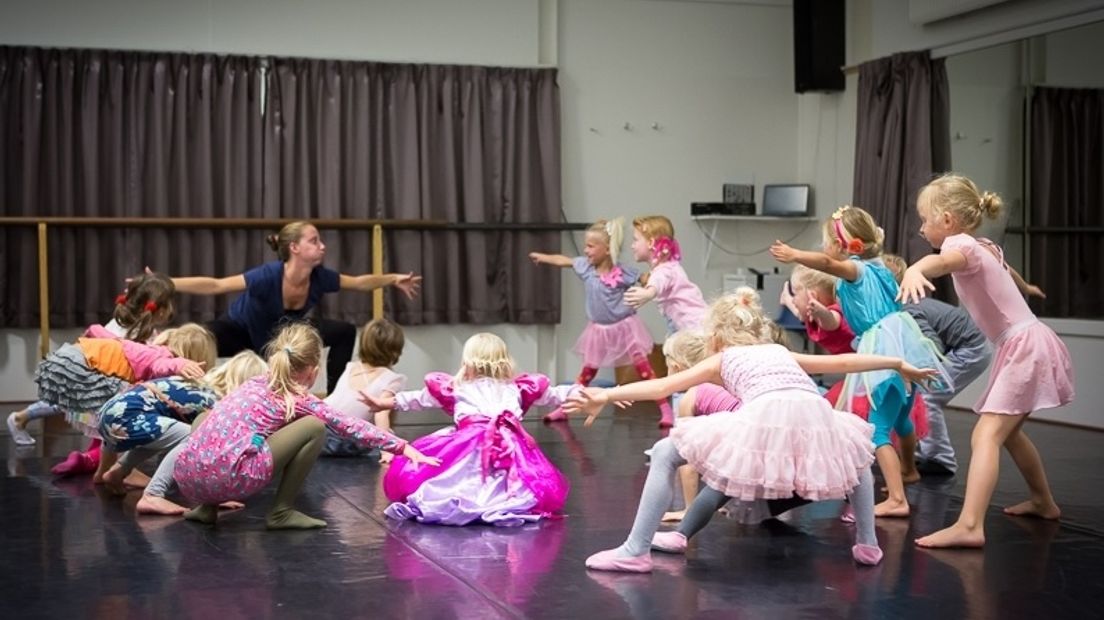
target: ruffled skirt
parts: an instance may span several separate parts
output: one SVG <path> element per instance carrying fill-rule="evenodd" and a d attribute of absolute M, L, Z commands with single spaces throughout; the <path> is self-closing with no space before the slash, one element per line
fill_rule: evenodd
<path fill-rule="evenodd" d="M 67 421 L 90 437 L 99 438 L 99 410 L 107 402 L 130 385 L 126 381 L 103 374 L 88 366 L 86 357 L 78 346 L 67 343 L 49 355 L 40 363 L 36 372 L 35 380 L 38 385 L 38 400 L 57 406 L 66 412 Z"/>
<path fill-rule="evenodd" d="M 1074 401 L 1074 378 L 1072 365 L 1067 347 L 1049 326 L 1036 320 L 1010 329 L 997 345 L 987 387 L 973 409 L 978 412 L 1006 414 L 1025 414 L 1041 409 L 1058 407 Z"/>
<path fill-rule="evenodd" d="M 616 323 L 606 325 L 590 322 L 574 345 L 573 352 L 582 358 L 584 366 L 595 368 L 613 367 L 632 364 L 636 359 L 642 358 L 646 359 L 654 346 L 653 338 L 641 319 L 634 314 Z"/>

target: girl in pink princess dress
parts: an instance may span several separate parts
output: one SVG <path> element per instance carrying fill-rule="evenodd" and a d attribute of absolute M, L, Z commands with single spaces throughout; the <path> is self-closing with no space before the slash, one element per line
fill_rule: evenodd
<path fill-rule="evenodd" d="M 922 224 L 920 234 L 942 252 L 925 257 L 907 269 L 901 281 L 899 299 L 916 302 L 934 288 L 929 280 L 950 273 L 961 303 L 996 349 L 988 386 L 974 409 L 979 415 L 971 440 L 972 452 L 963 507 L 955 524 L 915 541 L 922 547 L 982 547 L 985 541 L 984 518 L 998 477 L 1001 445 L 1008 450 L 1029 487 L 1031 499 L 1004 509 L 1005 514 L 1057 519 L 1061 513 L 1051 493 L 1039 453 L 1022 428 L 1029 414 L 1036 410 L 1063 406 L 1074 400 L 1073 368 L 1066 346 L 1049 327 L 1037 320 L 1022 295 L 1042 295 L 1042 291 L 1026 282 L 1004 262 L 1000 248 L 987 239 L 974 237 L 983 216 L 996 217 L 1002 206 L 999 196 L 989 192 L 981 193 L 971 180 L 957 175 L 945 175 L 930 182 L 921 192 L 916 203 Z"/>
<path fill-rule="evenodd" d="M 622 244 L 622 222 L 620 218 L 609 221 L 599 220 L 589 227 L 586 233 L 584 255 L 573 259 L 566 256 L 533 252 L 528 256 L 537 264 L 546 264 L 563 268 L 571 267 L 584 283 L 586 312 L 589 323 L 575 344 L 574 352 L 583 359 L 583 367 L 576 379 L 577 385 L 586 386 L 595 378 L 599 368 L 632 364 L 642 379 L 649 379 L 656 376 L 647 357 L 654 347 L 653 338 L 635 310 L 625 303 L 625 292 L 639 280 L 639 274 L 635 269 L 618 264 L 616 260 Z M 674 425 L 672 406 L 664 399 L 657 402 L 661 413 L 660 426 L 664 428 Z M 564 421 L 567 417 L 560 408 L 544 416 L 544 422 Z"/>
<path fill-rule="evenodd" d="M 463 349 L 460 370 L 455 376 L 437 372 L 427 375 L 424 390 L 401 392 L 392 396 L 363 393 L 363 401 L 374 409 L 404 411 L 441 408 L 454 419 L 455 425 L 414 441 L 412 445 L 426 455 L 441 459 L 440 468 L 422 468 L 403 457 L 395 458 L 384 479 L 384 492 L 393 503 L 384 511 L 392 519 L 414 519 L 428 524 L 461 525 L 479 521 L 498 526 L 516 526 L 560 513 L 569 490 L 569 482 L 546 457 L 520 423 L 527 409 L 532 406 L 559 405 L 580 386 L 550 386 L 548 378 L 537 374 L 514 374 L 514 364 L 501 337 L 482 332 L 469 338 Z"/>

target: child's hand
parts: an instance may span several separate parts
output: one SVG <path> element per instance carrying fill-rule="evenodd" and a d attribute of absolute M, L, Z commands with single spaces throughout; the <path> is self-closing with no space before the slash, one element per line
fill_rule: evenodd
<path fill-rule="evenodd" d="M 637 286 L 633 286 L 626 290 L 623 296 L 624 303 L 629 306 L 635 309 L 639 308 L 651 300 L 656 296 L 656 291 L 650 288 Z"/>
<path fill-rule="evenodd" d="M 581 411 L 587 413 L 588 416 L 584 426 L 590 426 L 601 411 L 604 405 L 608 404 L 609 400 L 606 390 L 595 388 L 585 388 L 574 393 L 563 405 L 564 412 L 573 413 Z"/>
<path fill-rule="evenodd" d="M 926 389 L 929 383 L 938 376 L 938 371 L 930 368 L 920 369 L 902 360 L 902 365 L 898 371 L 907 382 L 911 383 L 915 383 Z"/>
<path fill-rule="evenodd" d="M 383 411 L 393 409 L 395 404 L 395 399 L 393 395 L 387 395 L 375 396 L 365 391 L 358 392 L 358 399 L 373 411 Z"/>
<path fill-rule="evenodd" d="M 403 455 L 415 464 L 425 464 L 435 466 L 439 466 L 441 462 L 440 458 L 426 456 L 409 444 L 407 444 L 403 451 Z"/>
<path fill-rule="evenodd" d="M 542 264 L 543 253 L 535 252 L 530 252 L 528 256 L 533 263 L 538 265 Z"/>
<path fill-rule="evenodd" d="M 824 323 L 826 318 L 829 318 L 831 311 L 812 295 L 809 296 L 807 309 L 806 322 L 816 323 L 819 327 Z"/>
<path fill-rule="evenodd" d="M 1042 299 L 1046 299 L 1046 295 L 1041 288 L 1035 285 L 1031 284 L 1026 284 L 1026 293 L 1028 297 L 1037 297 Z"/>
<path fill-rule="evenodd" d="M 403 292 L 408 299 L 413 299 L 417 294 L 423 277 L 412 273 L 398 275 L 394 285 L 398 289 Z"/>
<path fill-rule="evenodd" d="M 386 452 L 381 452 L 379 461 L 381 465 L 385 465 L 389 464 L 393 461 L 394 455 L 390 453 Z"/>
<path fill-rule="evenodd" d="M 152 275 L 154 274 L 153 270 L 149 266 L 145 266 L 144 271 L 145 275 Z M 133 277 L 129 277 L 124 280 L 125 284 L 129 286 L 135 278 Z"/>
<path fill-rule="evenodd" d="M 197 362 L 188 360 L 180 370 L 180 375 L 187 379 L 197 380 L 203 377 L 205 373 L 204 368 L 206 363 L 202 362 Z"/>
<path fill-rule="evenodd" d="M 920 271 L 914 267 L 910 267 L 905 272 L 900 283 L 897 301 L 905 303 L 916 303 L 927 296 L 928 291 L 934 291 L 935 287 Z"/>
<path fill-rule="evenodd" d="M 777 239 L 769 248 L 769 252 L 773 258 L 783 263 L 792 263 L 796 258 L 796 251 L 789 245 Z"/>

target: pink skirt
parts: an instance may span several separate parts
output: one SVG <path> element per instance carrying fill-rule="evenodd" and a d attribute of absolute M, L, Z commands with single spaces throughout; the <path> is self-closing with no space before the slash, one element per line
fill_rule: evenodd
<path fill-rule="evenodd" d="M 858 485 L 860 473 L 874 461 L 873 427 L 852 414 L 833 410 L 826 400 L 817 394 L 802 390 L 789 389 L 768 392 L 747 403 L 737 412 L 721 412 L 706 416 L 684 419 L 672 429 L 671 438 L 680 455 L 701 474 L 704 483 L 728 496 L 742 501 L 789 498 L 794 494 L 811 501 L 843 498 Z"/>
<path fill-rule="evenodd" d="M 974 407 L 975 412 L 1017 415 L 1062 406 L 1074 400 L 1074 382 L 1072 365 L 1067 347 L 1050 327 L 1037 320 L 1024 325 L 1011 327 L 1009 334 L 998 343 L 986 389 Z"/>
<path fill-rule="evenodd" d="M 573 352 L 582 358 L 584 366 L 594 368 L 612 367 L 632 364 L 635 359 L 642 358 L 646 359 L 654 346 L 653 338 L 641 319 L 634 314 L 616 323 L 606 325 L 589 322 L 574 346 Z"/>

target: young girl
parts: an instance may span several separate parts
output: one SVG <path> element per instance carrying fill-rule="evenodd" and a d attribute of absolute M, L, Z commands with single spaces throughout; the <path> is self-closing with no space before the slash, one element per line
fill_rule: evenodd
<path fill-rule="evenodd" d="M 267 363 L 252 351 L 242 351 L 223 364 L 208 372 L 200 383 L 188 382 L 173 378 L 151 382 L 161 393 L 155 396 L 151 390 L 138 386 L 116 398 L 123 402 L 118 420 L 124 427 L 131 416 L 146 416 L 148 426 L 172 426 L 177 436 L 177 442 L 162 441 L 160 448 L 167 451 L 145 489 L 135 508 L 139 514 L 184 515 L 186 508 L 166 499 L 174 483 L 175 463 L 187 437 L 199 423 L 199 417 L 217 401 L 249 379 L 267 373 Z M 119 463 L 103 475 L 105 483 L 117 490 L 126 470 L 141 460 L 138 455 L 132 456 L 129 451 L 121 458 Z M 101 419 L 101 432 L 111 432 L 113 425 L 106 414 Z M 224 503 L 221 507 L 241 507 L 236 502 Z M 152 445 L 143 446 L 149 456 Z M 162 381 L 169 382 L 164 388 L 159 387 Z M 172 389 L 178 390 L 174 398 Z M 105 444 L 109 443 L 105 434 Z"/>
<path fill-rule="evenodd" d="M 514 364 L 501 337 L 481 332 L 468 339 L 463 348 L 460 368 L 455 376 L 437 372 L 426 376 L 424 389 L 383 396 L 363 393 L 364 402 L 377 410 L 394 409 L 400 411 L 441 408 L 454 419 L 455 425 L 416 440 L 413 445 L 428 455 L 438 457 L 442 464 L 438 469 L 419 468 L 407 459 L 397 457 L 384 478 L 384 491 L 392 503 L 385 511 L 387 517 L 448 525 L 463 525 L 477 521 L 500 526 L 522 525 L 560 512 L 569 490 L 569 482 L 545 456 L 520 422 L 530 406 L 559 405 L 580 386 L 551 386 L 547 377 L 537 374 L 515 374 Z"/>
<path fill-rule="evenodd" d="M 172 299 L 175 290 L 171 280 L 162 274 L 145 273 L 128 280 L 127 289 L 117 297 L 112 320 L 104 328 L 117 337 L 144 344 L 153 337 L 159 328 L 167 324 L 173 317 Z M 36 441 L 26 430 L 27 424 L 32 420 L 64 414 L 63 410 L 47 402 L 39 400 L 23 410 L 12 412 L 7 419 L 7 425 L 14 442 L 19 445 L 33 445 Z M 80 461 L 76 466 L 87 465 L 85 471 L 95 470 L 99 461 L 98 439 L 85 453 L 73 452 L 67 460 Z M 58 474 L 77 473 L 69 472 L 69 468 L 60 466 Z"/>
<path fill-rule="evenodd" d="M 901 357 L 918 366 L 937 369 L 940 374 L 937 384 L 941 392 L 952 388 L 936 346 L 922 334 L 915 322 L 896 300 L 898 284 L 880 258 L 883 233 L 869 214 L 861 209 L 844 205 L 823 223 L 824 252 L 799 251 L 777 240 L 769 251 L 778 260 L 785 263 L 794 262 L 838 276 L 837 294 L 845 319 L 860 336 L 856 350 L 860 353 L 875 353 Z M 850 408 L 854 398 L 864 396 L 870 404 L 869 420 L 875 427 L 874 439 L 878 463 L 886 482 L 888 497 L 874 509 L 878 517 L 908 517 L 909 505 L 905 494 L 901 462 L 913 463 L 916 445 L 915 429 L 910 417 L 914 396 L 895 372 L 879 371 L 847 376 L 837 407 Z M 898 455 L 891 443 L 890 433 L 895 430 L 899 438 L 902 455 Z"/>
<path fill-rule="evenodd" d="M 584 256 L 572 259 L 566 256 L 533 252 L 529 255 L 535 264 L 546 264 L 563 268 L 571 267 L 584 283 L 587 315 L 589 322 L 573 349 L 583 360 L 583 367 L 575 382 L 583 386 L 589 385 L 601 367 L 614 366 L 632 363 L 641 378 L 648 379 L 656 376 L 647 358 L 654 345 L 651 334 L 632 308 L 623 301 L 626 290 L 638 281 L 638 273 L 630 267 L 619 265 L 615 260 L 620 251 L 622 236 L 621 220 L 600 220 L 589 227 L 585 239 Z M 660 427 L 673 426 L 673 412 L 666 400 L 658 401 L 661 414 Z M 560 408 L 543 417 L 546 422 L 566 420 L 566 416 Z"/>
<path fill-rule="evenodd" d="M 401 356 L 405 341 L 402 329 L 392 321 L 382 318 L 368 322 L 362 329 L 359 344 L 359 361 L 349 363 L 340 377 L 334 390 L 325 400 L 328 405 L 348 415 L 366 420 L 373 419 L 373 411 L 360 401 L 360 392 L 366 392 L 377 396 L 397 393 L 405 386 L 406 377 L 391 370 Z M 361 456 L 369 452 L 353 442 L 343 439 L 327 428 L 327 439 L 322 452 L 322 456 Z M 374 413 L 374 422 L 378 428 L 390 432 L 390 411 L 379 411 Z M 393 455 L 385 452 L 380 455 L 380 463 L 389 463 Z"/>
<path fill-rule="evenodd" d="M 673 333 L 686 329 L 700 328 L 706 311 L 706 305 L 700 288 L 690 281 L 680 262 L 681 256 L 679 245 L 675 240 L 673 226 L 666 216 L 645 216 L 633 220 L 633 238 L 632 249 L 634 260 L 649 263 L 652 269 L 645 285 L 632 287 L 625 294 L 625 303 L 637 309 L 654 298 L 667 323 L 669 332 Z"/>
<path fill-rule="evenodd" d="M 268 529 L 302 529 L 324 527 L 327 523 L 294 510 L 292 505 L 324 444 L 326 425 L 334 428 L 339 434 L 404 455 L 416 463 L 438 465 L 437 458 L 426 457 L 400 439 L 362 420 L 345 416 L 308 392 L 317 378 L 323 345 L 318 331 L 306 324 L 296 323 L 283 328 L 268 346 L 269 375 L 250 379 L 220 401 L 206 414 L 211 420 L 199 424 L 179 453 L 174 476 L 183 495 L 202 504 L 184 514 L 185 518 L 209 524 L 217 522 L 217 505 L 230 500 L 241 500 L 260 491 L 280 473 L 275 502 L 265 519 Z"/>
<path fill-rule="evenodd" d="M 1067 347 L 1049 327 L 1037 320 L 1021 294 L 1043 295 L 1004 263 L 1001 249 L 989 240 L 973 236 L 983 217 L 996 218 L 1002 205 L 998 196 L 989 192 L 982 194 L 971 180 L 957 175 L 944 175 L 927 184 L 916 201 L 922 224 L 920 233 L 941 253 L 924 257 L 906 271 L 901 284 L 901 299 L 916 302 L 934 287 L 929 280 L 950 273 L 961 302 L 996 348 L 987 389 L 973 409 L 980 414 L 971 439 L 972 453 L 964 502 L 958 520 L 951 526 L 916 541 L 922 547 L 980 547 L 985 544 L 984 517 L 997 480 L 1001 446 L 1006 447 L 1030 488 L 1030 500 L 1005 508 L 1005 514 L 1057 519 L 1061 513 L 1053 498 L 1038 451 L 1022 429 L 1028 415 L 1035 410 L 1057 407 L 1070 403 L 1074 397 L 1073 371 Z"/>
<path fill-rule="evenodd" d="M 589 414 L 588 425 L 607 402 L 653 398 L 709 382 L 723 386 L 743 401 L 739 412 L 721 412 L 688 420 L 674 427 L 670 437 L 657 442 L 632 532 L 621 547 L 592 555 L 585 563 L 589 569 L 649 573 L 652 567 L 650 547 L 681 553 L 687 541 L 677 533 L 654 536 L 663 511 L 670 501 L 675 468 L 688 463 L 701 473 L 706 486 L 689 509 L 683 527 L 700 529 L 729 497 L 742 500 L 802 498 L 813 501 L 851 497 L 858 523 L 852 556 L 862 564 L 877 564 L 882 557 L 874 532 L 872 477 L 868 468 L 873 460 L 870 425 L 850 414 L 832 410 L 806 372 L 895 369 L 911 380 L 922 380 L 931 373 L 918 370 L 899 359 L 866 355 L 816 356 L 795 354 L 776 344 L 764 344 L 767 327 L 761 314 L 748 306 L 742 290 L 716 300 L 707 315 L 707 327 L 717 353 L 688 370 L 664 378 L 605 390 L 587 389 L 568 403 L 570 409 L 583 409 Z"/>

